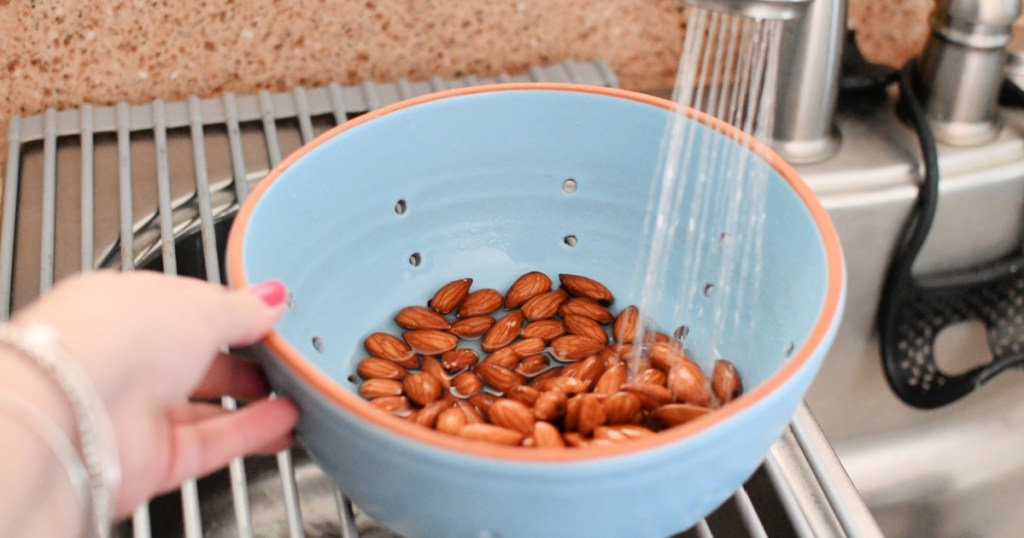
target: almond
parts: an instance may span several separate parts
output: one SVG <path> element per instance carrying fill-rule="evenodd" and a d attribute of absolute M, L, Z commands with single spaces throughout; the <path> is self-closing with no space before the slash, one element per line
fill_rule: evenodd
<path fill-rule="evenodd" d="M 640 425 L 624 424 L 616 424 L 602 426 L 595 428 L 593 435 L 594 439 L 606 439 L 618 442 L 623 442 L 650 436 L 655 435 L 654 431 Z"/>
<path fill-rule="evenodd" d="M 547 369 L 551 365 L 548 357 L 542 354 L 536 354 L 524 358 L 514 367 L 514 371 L 522 375 L 529 377 L 537 375 Z"/>
<path fill-rule="evenodd" d="M 606 422 L 610 424 L 618 424 L 630 422 L 640 411 L 642 406 L 640 398 L 633 394 L 626 392 L 618 392 L 609 396 L 603 403 L 606 414 Z"/>
<path fill-rule="evenodd" d="M 403 382 L 392 379 L 375 378 L 368 379 L 361 384 L 359 388 L 359 393 L 365 398 L 370 400 L 388 396 L 400 396 L 403 392 Z"/>
<path fill-rule="evenodd" d="M 443 316 L 428 308 L 420 306 L 406 306 L 396 315 L 395 320 L 398 325 L 406 329 L 421 329 L 448 330 L 451 326 Z"/>
<path fill-rule="evenodd" d="M 534 376 L 529 382 L 530 385 L 536 387 L 541 384 L 552 378 L 561 376 L 565 368 L 561 366 L 554 366 Z"/>
<path fill-rule="evenodd" d="M 402 366 L 409 368 L 419 368 L 419 362 L 410 346 L 393 335 L 381 332 L 371 334 L 365 341 L 364 345 L 367 351 L 373 356 L 391 360 Z"/>
<path fill-rule="evenodd" d="M 612 394 L 616 394 L 627 380 L 627 367 L 625 363 L 620 362 L 604 370 L 604 371 L 598 379 L 593 389 L 593 393 Z"/>
<path fill-rule="evenodd" d="M 438 400 L 441 396 L 442 392 L 442 387 L 440 381 L 433 375 L 423 372 L 419 372 L 410 375 L 404 379 L 402 384 L 406 395 L 411 401 L 422 406 Z"/>
<path fill-rule="evenodd" d="M 414 330 L 403 333 L 402 337 L 416 353 L 427 355 L 437 355 L 454 349 L 458 343 L 458 338 L 450 333 L 434 330 Z"/>
<path fill-rule="evenodd" d="M 564 322 L 566 330 L 571 334 L 586 336 L 600 342 L 604 345 L 608 344 L 608 336 L 603 326 L 591 318 L 575 314 L 570 314 L 565 317 Z"/>
<path fill-rule="evenodd" d="M 577 420 L 577 431 L 584 436 L 588 436 L 592 434 L 597 427 L 605 423 L 607 416 L 601 401 L 593 395 L 589 394 L 581 395 L 582 399 L 580 404 L 579 413 Z"/>
<path fill-rule="evenodd" d="M 610 347 L 607 347 L 597 354 L 604 364 L 607 370 L 617 364 L 621 364 L 624 362 L 619 354 L 615 350 Z"/>
<path fill-rule="evenodd" d="M 534 428 L 532 433 L 536 448 L 564 448 L 565 444 L 560 433 L 556 427 L 548 422 L 542 421 L 538 421 L 534 423 Z"/>
<path fill-rule="evenodd" d="M 563 303 L 559 310 L 559 314 L 564 318 L 568 315 L 580 315 L 591 318 L 601 324 L 613 323 L 614 317 L 607 308 L 590 299 L 581 297 L 574 297 Z"/>
<path fill-rule="evenodd" d="M 436 420 L 435 427 L 438 431 L 454 435 L 467 423 L 466 415 L 459 407 L 451 407 L 442 411 Z"/>
<path fill-rule="evenodd" d="M 659 343 L 672 344 L 677 346 L 681 346 L 680 341 L 664 332 L 656 331 L 648 329 L 645 333 L 644 338 L 644 342 L 650 346 Z"/>
<path fill-rule="evenodd" d="M 466 339 L 474 339 L 479 337 L 486 333 L 495 322 L 493 317 L 485 315 L 464 318 L 457 321 L 451 325 L 450 331 L 461 338 Z"/>
<path fill-rule="evenodd" d="M 415 415 L 414 422 L 419 425 L 428 428 L 434 428 L 441 413 L 448 409 L 451 409 L 451 404 L 443 400 L 437 400 L 426 405 Z"/>
<path fill-rule="evenodd" d="M 408 399 L 404 396 L 387 396 L 376 398 L 370 400 L 370 404 L 377 408 L 386 412 L 401 416 L 410 412 L 410 407 Z"/>
<path fill-rule="evenodd" d="M 458 435 L 464 438 L 472 440 L 512 446 L 519 445 L 525 437 L 523 433 L 491 424 L 479 423 L 481 424 L 468 424 L 464 426 L 458 431 Z"/>
<path fill-rule="evenodd" d="M 467 296 L 473 281 L 471 278 L 463 278 L 449 283 L 440 288 L 434 295 L 429 304 L 430 308 L 441 314 L 448 314 L 457 308 Z"/>
<path fill-rule="evenodd" d="M 715 394 L 721 403 L 727 403 L 733 399 L 742 392 L 742 385 L 740 377 L 733 364 L 726 360 L 718 359 L 714 365 L 712 375 L 712 387 Z"/>
<path fill-rule="evenodd" d="M 576 394 L 586 392 L 587 388 L 586 383 L 579 379 L 562 375 L 542 380 L 531 385 L 542 392 L 546 392 L 555 389 L 567 394 Z"/>
<path fill-rule="evenodd" d="M 605 348 L 614 353 L 623 359 L 632 357 L 634 349 L 632 344 L 614 343 L 616 344 L 611 344 Z"/>
<path fill-rule="evenodd" d="M 661 406 L 656 409 L 652 412 L 653 419 L 666 427 L 673 427 L 690 421 L 700 417 L 711 411 L 707 408 L 685 403 L 674 403 Z"/>
<path fill-rule="evenodd" d="M 468 397 L 467 400 L 475 409 L 477 409 L 484 419 L 489 419 L 490 408 L 499 398 L 487 392 L 479 392 Z"/>
<path fill-rule="evenodd" d="M 513 343 L 508 347 L 519 357 L 524 357 L 541 353 L 545 349 L 546 345 L 545 341 L 540 338 L 527 338 Z"/>
<path fill-rule="evenodd" d="M 517 401 L 527 406 L 532 407 L 541 394 L 540 391 L 533 387 L 526 385 L 522 385 L 511 388 L 506 395 L 507 398 Z"/>
<path fill-rule="evenodd" d="M 455 400 L 455 408 L 461 411 L 465 418 L 465 423 L 469 424 L 472 423 L 480 423 L 484 422 L 484 417 L 478 408 L 466 400 Z"/>
<path fill-rule="evenodd" d="M 652 365 L 661 370 L 667 373 L 673 366 L 688 360 L 684 350 L 676 343 L 655 343 L 650 349 L 649 357 Z"/>
<path fill-rule="evenodd" d="M 534 403 L 533 408 L 534 415 L 538 420 L 547 421 L 554 420 L 560 417 L 564 414 L 568 398 L 565 393 L 557 389 L 542 392 Z"/>
<path fill-rule="evenodd" d="M 702 375 L 698 377 L 695 375 L 693 370 L 682 365 L 676 365 L 671 368 L 668 375 L 667 385 L 675 401 L 703 406 L 709 405 L 711 399 L 711 394 Z"/>
<path fill-rule="evenodd" d="M 672 393 L 664 386 L 646 383 L 637 383 L 633 382 L 622 385 L 622 390 L 630 393 L 636 396 L 640 399 L 642 407 L 646 409 L 652 409 L 666 404 L 672 401 Z"/>
<path fill-rule="evenodd" d="M 585 336 L 569 334 L 559 337 L 551 342 L 551 352 L 554 358 L 563 361 L 578 361 L 600 352 L 605 345 L 601 342 Z"/>
<path fill-rule="evenodd" d="M 526 319 L 532 321 L 548 319 L 556 315 L 564 301 L 568 298 L 568 294 L 563 290 L 553 290 L 536 295 L 525 302 L 522 306 L 522 311 Z"/>
<path fill-rule="evenodd" d="M 471 371 L 465 371 L 455 376 L 452 380 L 452 388 L 456 391 L 456 395 L 462 397 L 467 397 L 477 393 L 483 389 L 483 382 L 481 378 Z"/>
<path fill-rule="evenodd" d="M 477 352 L 471 349 L 465 348 L 458 348 L 446 352 L 441 355 L 441 365 L 449 372 L 455 372 L 463 370 L 476 364 L 479 358 Z"/>
<path fill-rule="evenodd" d="M 641 383 L 647 383 L 662 386 L 666 386 L 667 378 L 666 374 L 661 370 L 654 368 L 647 368 L 639 373 L 635 381 Z"/>
<path fill-rule="evenodd" d="M 389 360 L 376 357 L 369 357 L 361 360 L 357 367 L 357 372 L 365 379 L 375 378 L 401 380 L 409 373 L 406 370 L 394 362 Z"/>
<path fill-rule="evenodd" d="M 524 303 L 529 299 L 541 293 L 551 290 L 552 281 L 548 276 L 540 272 L 534 271 L 525 274 L 518 278 L 507 291 L 504 304 L 505 308 L 510 309 L 518 307 Z"/>
<path fill-rule="evenodd" d="M 579 448 L 583 448 L 587 446 L 590 446 L 591 442 L 576 431 L 565 432 L 562 436 L 564 442 L 568 447 Z"/>
<path fill-rule="evenodd" d="M 521 329 L 524 315 L 522 310 L 516 310 L 509 313 L 493 324 L 493 325 L 485 334 L 482 341 L 481 346 L 484 351 L 490 352 L 506 346 L 512 342 L 519 334 Z"/>
<path fill-rule="evenodd" d="M 535 419 L 530 408 L 519 401 L 507 398 L 499 398 L 490 407 L 488 414 L 492 424 L 520 432 L 525 436 L 533 433 Z"/>
<path fill-rule="evenodd" d="M 613 301 L 613 297 L 609 289 L 602 284 L 590 278 L 582 276 L 569 274 L 559 274 L 559 279 L 562 285 L 572 296 L 588 298 L 601 303 L 609 304 Z"/>
<path fill-rule="evenodd" d="M 579 366 L 575 370 L 567 375 L 578 379 L 583 382 L 588 389 L 594 386 L 605 370 L 603 365 L 598 357 L 595 355 L 576 363 L 566 366 L 566 370 L 573 366 Z"/>
<path fill-rule="evenodd" d="M 635 335 L 639 313 L 636 306 L 630 305 L 622 310 L 615 319 L 612 330 L 613 337 L 616 341 L 624 343 L 631 343 Z"/>
<path fill-rule="evenodd" d="M 519 355 L 510 347 L 504 347 L 496 350 L 481 361 L 482 364 L 491 364 L 510 369 L 515 368 L 521 360 Z"/>
<path fill-rule="evenodd" d="M 429 374 L 436 378 L 439 381 L 442 391 L 447 391 L 451 385 L 451 380 L 441 363 L 435 356 L 425 356 L 423 359 L 421 371 Z"/>
<path fill-rule="evenodd" d="M 481 363 L 475 367 L 475 371 L 487 385 L 503 393 L 516 386 L 520 385 L 524 382 L 521 377 L 510 369 L 505 368 L 492 364 L 485 364 Z"/>
<path fill-rule="evenodd" d="M 502 307 L 503 299 L 502 295 L 496 290 L 487 288 L 478 290 L 471 293 L 466 297 L 458 308 L 457 315 L 460 318 L 466 318 L 490 314 Z"/>
<path fill-rule="evenodd" d="M 566 329 L 561 319 L 548 319 L 530 322 L 522 329 L 521 334 L 524 338 L 540 338 L 547 342 L 549 342 L 555 338 L 566 333 Z"/>
<path fill-rule="evenodd" d="M 569 398 L 566 403 L 565 411 L 565 415 L 563 423 L 563 431 L 569 432 L 570 431 L 574 432 L 578 431 L 580 413 L 584 396 L 579 394 Z"/>

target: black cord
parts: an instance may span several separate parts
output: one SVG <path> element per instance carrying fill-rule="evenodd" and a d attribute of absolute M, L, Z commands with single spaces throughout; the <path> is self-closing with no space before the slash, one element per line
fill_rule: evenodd
<path fill-rule="evenodd" d="M 938 184 L 939 176 L 936 143 L 923 108 L 914 92 L 913 76 L 916 70 L 916 62 L 912 60 L 900 70 L 898 80 L 900 92 L 899 108 L 917 135 L 923 166 L 923 178 L 915 204 L 898 240 L 891 264 L 888 271 L 883 289 L 878 318 L 879 332 L 884 335 L 894 314 L 893 305 L 901 288 L 914 282 L 912 273 L 913 265 L 928 235 L 934 218 L 938 200 Z"/>

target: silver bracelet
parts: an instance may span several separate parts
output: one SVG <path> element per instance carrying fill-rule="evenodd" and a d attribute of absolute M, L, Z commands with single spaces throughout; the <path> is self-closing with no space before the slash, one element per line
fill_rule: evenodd
<path fill-rule="evenodd" d="M 76 424 L 81 458 L 88 475 L 92 517 L 89 526 L 98 538 L 109 538 L 111 530 L 112 503 L 116 496 L 121 476 L 116 440 L 110 419 L 102 402 L 94 387 L 76 361 L 70 357 L 60 344 L 56 332 L 52 328 L 38 324 L 19 326 L 3 323 L 0 327 L 0 343 L 14 349 L 21 355 L 30 359 L 51 377 L 64 394 L 71 408 Z"/>
<path fill-rule="evenodd" d="M 74 492 L 84 516 L 84 510 L 89 501 L 89 491 L 87 487 L 88 474 L 74 446 L 63 431 L 50 419 L 41 412 L 10 391 L 0 389 L 0 409 L 8 410 L 7 416 L 21 424 L 30 432 L 44 442 L 60 463 Z"/>

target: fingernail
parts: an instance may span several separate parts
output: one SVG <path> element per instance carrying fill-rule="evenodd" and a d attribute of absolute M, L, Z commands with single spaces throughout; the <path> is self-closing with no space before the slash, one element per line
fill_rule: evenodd
<path fill-rule="evenodd" d="M 287 292 L 283 283 L 277 280 L 269 280 L 251 287 L 248 290 L 251 294 L 259 298 L 269 307 L 276 307 L 285 302 L 287 296 Z"/>

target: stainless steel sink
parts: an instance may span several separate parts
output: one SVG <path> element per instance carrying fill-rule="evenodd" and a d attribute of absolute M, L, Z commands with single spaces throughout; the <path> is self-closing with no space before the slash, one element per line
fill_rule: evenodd
<path fill-rule="evenodd" d="M 896 118 L 891 100 L 883 103 L 843 103 L 837 118 L 843 141 L 838 155 L 825 162 L 797 167 L 825 205 L 839 231 L 849 272 L 849 299 L 839 336 L 807 401 L 882 528 L 888 535 L 946 537 L 1018 535 L 1024 523 L 1024 515 L 1015 502 L 1024 489 L 1024 398 L 1021 371 L 1010 371 L 961 400 L 938 410 L 923 411 L 906 406 L 890 391 L 883 373 L 874 322 L 885 271 L 894 247 L 894 239 L 909 213 L 919 175 L 915 137 Z M 972 149 L 940 146 L 941 194 L 936 222 L 915 270 L 925 274 L 970 266 L 1007 254 L 1020 246 L 1024 211 L 1024 118 L 1019 111 L 1002 111 L 1006 124 L 996 141 Z M 942 367 L 954 373 L 988 360 L 989 353 L 977 326 L 952 326 L 939 339 L 938 359 Z"/>

